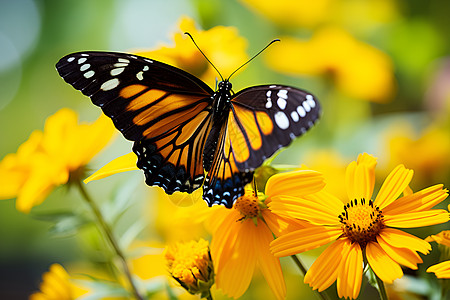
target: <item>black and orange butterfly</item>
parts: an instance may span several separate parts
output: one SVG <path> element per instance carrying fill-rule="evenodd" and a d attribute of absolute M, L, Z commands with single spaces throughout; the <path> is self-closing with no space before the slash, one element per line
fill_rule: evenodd
<path fill-rule="evenodd" d="M 306 132 L 319 117 L 320 107 L 316 98 L 308 92 L 292 87 L 281 85 L 268 85 L 252 86 L 232 95 L 230 79 L 221 80 L 215 93 L 206 83 L 187 72 L 164 63 L 130 54 L 109 52 L 81 52 L 66 55 L 55 66 L 65 81 L 90 98 L 95 105 L 99 106 L 128 140 L 134 141 L 133 150 L 138 157 L 137 166 L 144 171 L 147 185 L 162 187 L 168 195 L 177 191 L 191 193 L 203 185 L 203 198 L 209 205 L 220 204 L 230 208 L 238 197 L 244 195 L 244 186 L 252 180 L 254 170 L 279 149 L 289 144 L 296 137 Z"/>

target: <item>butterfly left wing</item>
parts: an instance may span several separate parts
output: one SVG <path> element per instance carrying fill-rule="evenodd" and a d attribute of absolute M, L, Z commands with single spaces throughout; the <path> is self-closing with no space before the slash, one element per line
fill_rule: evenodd
<path fill-rule="evenodd" d="M 125 53 L 91 51 L 68 54 L 57 63 L 56 68 L 63 79 L 85 95 L 90 97 L 93 103 L 101 108 L 105 114 L 113 120 L 114 124 L 126 138 L 135 142 L 133 148 L 138 157 L 137 166 L 144 171 L 147 184 L 161 186 L 169 195 L 176 191 L 191 192 L 200 187 L 204 179 L 204 169 L 202 163 L 202 155 L 207 136 L 212 124 L 211 97 L 213 92 L 209 86 L 194 76 L 178 68 L 147 58 Z"/>
<path fill-rule="evenodd" d="M 252 86 L 239 92 L 232 98 L 232 105 L 228 120 L 228 132 L 236 166 L 241 172 L 249 172 L 260 166 L 265 160 L 274 154 L 277 150 L 290 144 L 292 140 L 306 132 L 318 120 L 321 109 L 318 101 L 313 95 L 307 92 L 293 87 L 277 85 Z"/>

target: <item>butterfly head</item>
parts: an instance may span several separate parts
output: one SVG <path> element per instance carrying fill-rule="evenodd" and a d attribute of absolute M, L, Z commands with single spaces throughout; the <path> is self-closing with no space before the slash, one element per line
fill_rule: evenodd
<path fill-rule="evenodd" d="M 220 81 L 218 85 L 218 89 L 219 93 L 221 91 L 229 92 L 230 90 L 231 92 L 232 86 L 231 82 L 227 80 L 222 80 L 224 81 Z"/>

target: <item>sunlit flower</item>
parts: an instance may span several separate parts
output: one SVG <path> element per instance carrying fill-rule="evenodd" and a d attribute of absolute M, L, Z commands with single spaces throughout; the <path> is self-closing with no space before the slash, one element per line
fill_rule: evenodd
<path fill-rule="evenodd" d="M 312 227 L 298 230 L 281 236 L 271 243 L 271 249 L 276 256 L 285 256 L 300 253 L 333 242 L 317 259 L 308 271 L 304 279 L 313 289 L 324 290 L 337 280 L 338 297 L 356 298 L 360 291 L 363 269 L 363 261 L 369 264 L 376 275 L 384 282 L 391 283 L 403 275 L 400 265 L 415 269 L 422 260 L 417 252 L 426 254 L 432 249 L 428 242 L 395 228 L 407 228 L 428 226 L 449 221 L 449 212 L 441 209 L 430 209 L 447 198 L 448 192 L 440 185 L 436 185 L 414 193 L 408 193 L 399 198 L 400 194 L 408 187 L 414 172 L 399 164 L 387 177 L 375 198 L 373 194 L 375 182 L 375 171 L 376 159 L 368 154 L 362 154 L 347 167 L 345 178 L 348 200 L 342 201 L 333 195 L 323 191 L 310 195 L 295 198 L 282 196 L 274 198 L 268 207 L 275 213 L 305 220 L 311 223 Z"/>
<path fill-rule="evenodd" d="M 275 47 L 266 53 L 266 60 L 270 67 L 277 71 L 294 75 L 321 76 L 331 76 L 338 90 L 353 98 L 379 102 L 387 102 L 393 94 L 395 83 L 391 59 L 383 52 L 369 45 L 354 38 L 347 32 L 337 27 L 325 27 L 315 32 L 309 41 L 301 40 L 291 37 L 281 37 L 283 47 Z"/>
<path fill-rule="evenodd" d="M 29 299 L 32 300 L 73 300 L 87 293 L 89 291 L 85 290 L 80 287 L 74 284 L 70 280 L 70 276 L 67 272 L 61 265 L 57 264 L 50 265 L 49 271 L 43 274 L 42 278 L 42 282 L 40 286 L 40 292 L 37 292 L 31 295 Z"/>
<path fill-rule="evenodd" d="M 23 212 L 29 212 L 31 208 L 41 203 L 56 186 L 67 183 L 72 179 L 80 179 L 87 164 L 99 151 L 103 149 L 110 140 L 115 131 L 111 121 L 107 117 L 102 116 L 92 124 L 80 124 L 76 112 L 66 108 L 60 110 L 46 120 L 44 131 L 35 130 L 28 140 L 21 145 L 16 153 L 6 155 L 0 163 L 0 199 L 6 199 L 16 197 L 16 208 Z"/>
<path fill-rule="evenodd" d="M 173 278 L 179 282 L 190 294 L 199 294 L 203 297 L 209 296 L 211 287 L 214 283 L 214 268 L 209 249 L 209 243 L 202 239 L 199 241 L 192 241 L 184 243 L 177 243 L 166 247 L 164 255 L 166 259 L 169 272 Z"/>
<path fill-rule="evenodd" d="M 410 166 L 418 173 L 419 180 L 425 183 L 432 182 L 447 175 L 447 171 L 450 167 L 450 159 L 448 154 L 450 153 L 450 139 L 448 139 L 449 133 L 447 129 L 433 125 L 423 129 L 419 134 L 413 130 L 413 124 L 399 123 L 387 132 L 386 136 L 390 158 L 390 166 L 397 165 L 400 161 Z"/>
<path fill-rule="evenodd" d="M 308 224 L 280 216 L 267 209 L 267 204 L 271 202 L 273 198 L 280 195 L 301 196 L 316 192 L 324 186 L 323 178 L 319 173 L 312 171 L 297 171 L 278 174 L 271 177 L 266 184 L 265 195 L 255 195 L 252 190 L 246 190 L 245 196 L 239 197 L 231 210 L 221 206 L 214 207 L 207 221 L 212 232 L 211 252 L 215 266 L 217 288 L 232 297 L 238 298 L 247 290 L 256 266 L 258 266 L 277 299 L 284 299 L 286 292 L 285 284 L 279 260 L 270 253 L 269 244 L 273 239 L 273 234 L 277 236 L 283 233 L 302 228 Z"/>
<path fill-rule="evenodd" d="M 431 272 L 435 273 L 436 277 L 439 278 L 450 278 L 450 261 L 448 260 L 429 267 L 426 272 Z M 426 238 L 425 240 L 429 242 L 436 242 L 441 245 L 445 247 L 447 247 L 447 252 L 450 247 L 450 230 L 445 230 L 436 235 L 432 235 Z M 450 210 L 450 206 L 449 204 L 449 208 Z"/>
<path fill-rule="evenodd" d="M 215 82 L 215 78 L 219 77 L 216 70 L 212 67 L 195 46 L 189 37 L 183 33 L 188 31 L 193 37 L 198 46 L 218 69 L 224 77 L 228 76 L 248 59 L 246 52 L 247 47 L 247 43 L 246 39 L 238 35 L 237 27 L 216 26 L 208 30 L 199 30 L 195 25 L 194 20 L 187 17 L 182 17 L 179 23 L 180 30 L 173 35 L 174 46 L 169 46 L 163 45 L 154 50 L 148 51 L 134 51 L 134 53 L 167 63 L 182 69 L 200 78 L 208 84 L 214 86 Z"/>

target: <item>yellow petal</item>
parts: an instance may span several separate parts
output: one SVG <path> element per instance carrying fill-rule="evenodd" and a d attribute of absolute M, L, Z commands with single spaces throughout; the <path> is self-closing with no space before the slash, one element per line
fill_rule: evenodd
<path fill-rule="evenodd" d="M 413 212 L 393 215 L 384 215 L 384 223 L 388 226 L 392 227 L 407 228 L 411 228 L 428 226 L 438 224 L 444 223 L 450 220 L 450 215 L 447 210 L 438 209 L 434 209 L 434 210 Z"/>
<path fill-rule="evenodd" d="M 295 231 L 279 237 L 271 243 L 271 250 L 276 257 L 287 256 L 304 252 L 304 251 L 311 250 L 335 240 L 343 233 L 341 228 L 318 226 L 307 228 Z"/>
<path fill-rule="evenodd" d="M 339 297 L 349 298 L 356 299 L 359 294 L 362 280 L 363 266 L 363 260 L 362 251 L 358 243 L 352 243 L 348 240 L 344 240 L 343 247 L 343 252 L 347 255 L 343 255 L 341 261 L 338 271 L 337 280 L 337 288 Z"/>
<path fill-rule="evenodd" d="M 378 243 L 370 242 L 366 247 L 366 256 L 369 264 L 376 275 L 384 282 L 388 283 L 392 283 L 394 280 L 403 276 L 403 273 L 400 265 L 387 255 Z"/>
<path fill-rule="evenodd" d="M 287 217 L 295 218 L 308 221 L 309 222 L 316 225 L 340 225 L 338 217 L 340 211 L 334 211 L 324 203 L 317 202 L 309 199 L 307 197 L 299 198 L 288 196 L 274 196 L 268 206 L 271 211 L 276 214 Z"/>
<path fill-rule="evenodd" d="M 276 296 L 277 299 L 285 299 L 286 293 L 286 287 L 279 259 L 275 257 L 270 251 L 269 246 L 270 243 L 273 239 L 273 235 L 269 229 L 265 226 L 261 224 L 256 227 L 252 228 L 255 241 L 255 254 L 257 255 L 257 259 L 258 265 L 261 271 L 269 286 Z"/>
<path fill-rule="evenodd" d="M 98 180 L 112 175 L 117 173 L 129 171 L 136 170 L 138 169 L 136 165 L 136 157 L 135 153 L 131 152 L 115 159 L 104 166 L 97 171 L 93 174 L 84 180 L 85 185 L 86 184 L 94 180 Z"/>
<path fill-rule="evenodd" d="M 434 241 L 442 245 L 444 245 L 448 247 L 450 247 L 450 230 L 445 230 L 435 235 L 432 235 L 428 237 L 425 239 L 427 242 L 431 242 Z"/>
<path fill-rule="evenodd" d="M 307 272 L 304 278 L 304 282 L 308 284 L 315 290 L 317 289 L 320 292 L 326 289 L 337 279 L 338 269 L 342 259 L 347 253 L 349 249 L 347 246 L 344 250 L 344 246 L 345 240 L 339 239 L 331 244 L 315 261 Z"/>
<path fill-rule="evenodd" d="M 321 173 L 315 171 L 309 170 L 301 170 L 297 171 L 276 174 L 268 179 L 265 190 L 265 194 L 270 197 L 277 195 L 287 195 L 295 197 L 298 197 L 320 191 L 325 185 L 324 179 Z"/>
<path fill-rule="evenodd" d="M 383 235 L 377 236 L 377 241 L 381 248 L 395 261 L 399 264 L 403 265 L 409 268 L 416 270 L 417 268 L 417 264 L 423 262 L 419 255 L 414 251 L 407 248 L 400 248 L 392 246 L 383 239 Z"/>
<path fill-rule="evenodd" d="M 422 211 L 430 209 L 441 202 L 446 199 L 448 195 L 448 191 L 444 189 L 442 184 L 439 184 L 422 190 L 412 194 L 407 195 L 396 200 L 387 206 L 383 210 L 383 214 L 393 215 L 405 212 Z"/>
<path fill-rule="evenodd" d="M 346 175 L 345 179 L 347 192 L 349 200 L 359 199 L 357 200 L 364 199 L 369 200 L 372 196 L 375 180 L 375 174 L 376 158 L 366 153 L 359 155 L 357 160 L 349 164 L 346 170 Z"/>
<path fill-rule="evenodd" d="M 450 261 L 445 261 L 440 263 L 429 267 L 426 271 L 435 273 L 436 277 L 439 278 L 450 278 Z"/>
<path fill-rule="evenodd" d="M 401 248 L 405 248 L 409 249 L 413 251 L 418 251 L 424 254 L 428 254 L 431 249 L 431 245 L 427 242 L 423 240 L 405 232 L 392 228 L 384 228 L 380 234 L 381 238 L 387 243 L 393 247 Z"/>
<path fill-rule="evenodd" d="M 398 165 L 387 177 L 382 185 L 374 202 L 378 207 L 382 210 L 398 198 L 400 194 L 404 191 L 409 184 L 413 176 L 413 171 L 405 168 L 403 165 Z"/>
<path fill-rule="evenodd" d="M 190 206 L 194 204 L 201 199 L 202 199 L 203 192 L 203 188 L 199 188 L 190 194 L 189 193 L 181 192 L 175 192 L 175 193 L 171 195 L 167 195 L 167 196 L 172 203 L 178 206 Z"/>
<path fill-rule="evenodd" d="M 286 234 L 290 232 L 305 228 L 311 226 L 306 221 L 296 220 L 297 219 L 288 218 L 275 214 L 269 210 L 265 209 L 261 213 L 266 224 L 267 224 L 271 231 L 275 236 L 281 236 L 282 234 Z"/>
<path fill-rule="evenodd" d="M 256 264 L 256 258 L 255 251 L 259 250 L 254 248 L 254 237 L 252 234 L 252 226 L 255 227 L 254 223 L 249 219 L 240 224 L 240 229 L 237 233 L 238 237 L 234 245 L 232 255 L 229 255 L 227 259 L 223 261 L 224 265 L 216 274 L 216 280 L 217 288 L 221 289 L 226 294 L 235 298 L 239 298 L 247 290 L 253 275 Z"/>

